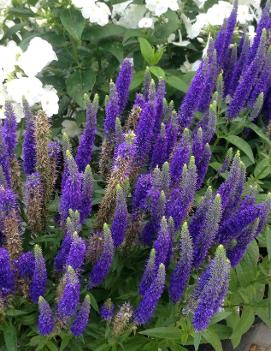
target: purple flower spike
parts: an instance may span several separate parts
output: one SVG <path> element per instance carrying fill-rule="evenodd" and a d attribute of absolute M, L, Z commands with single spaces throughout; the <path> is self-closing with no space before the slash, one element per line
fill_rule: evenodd
<path fill-rule="evenodd" d="M 119 99 L 118 92 L 113 82 L 111 82 L 110 85 L 110 94 L 108 102 L 105 109 L 105 114 L 106 114 L 104 122 L 104 131 L 107 136 L 113 133 L 114 133 L 116 119 L 119 115 L 120 108 L 119 107 Z"/>
<path fill-rule="evenodd" d="M 167 259 L 170 251 L 171 251 L 171 238 L 168 227 L 167 221 L 165 217 L 163 217 L 161 221 L 160 228 L 157 238 L 154 243 L 155 254 L 156 266 L 158 267 L 161 263 L 166 264 Z"/>
<path fill-rule="evenodd" d="M 15 289 L 15 278 L 14 273 L 11 267 L 10 257 L 9 256 L 9 252 L 4 248 L 0 248 L 0 298 L 4 298 L 5 297 L 11 293 L 13 293 Z"/>
<path fill-rule="evenodd" d="M 77 337 L 81 335 L 82 335 L 86 328 L 89 320 L 90 308 L 90 299 L 89 295 L 87 295 L 84 300 L 79 310 L 75 319 L 72 324 L 70 329 L 73 335 Z"/>
<path fill-rule="evenodd" d="M 121 114 L 125 108 L 128 100 L 130 83 L 131 83 L 133 75 L 133 63 L 132 59 L 127 58 L 123 60 L 119 73 L 119 74 L 116 80 L 116 89 L 118 94 L 119 100 L 119 110 L 118 114 Z"/>
<path fill-rule="evenodd" d="M 250 242 L 255 238 L 259 224 L 259 218 L 257 218 L 253 223 L 242 230 L 238 237 L 235 245 L 227 250 L 227 255 L 231 263 L 232 267 L 235 267 L 241 260 L 245 253 Z"/>
<path fill-rule="evenodd" d="M 3 173 L 5 179 L 3 179 L 3 183 L 7 184 L 9 187 L 11 183 L 11 171 L 10 167 L 9 156 L 7 150 L 6 145 L 3 139 L 3 134 L 1 124 L 0 127 L 0 165 L 2 169 Z"/>
<path fill-rule="evenodd" d="M 82 196 L 81 188 L 82 190 L 82 176 L 79 172 L 76 164 L 70 152 L 68 150 L 66 154 L 67 159 L 69 175 L 66 180 L 62 192 L 60 202 L 60 212 L 62 224 L 65 222 L 69 214 L 69 209 L 76 210 L 80 210 L 81 206 Z"/>
<path fill-rule="evenodd" d="M 34 271 L 29 293 L 31 298 L 33 302 L 38 302 L 39 296 L 43 296 L 44 295 L 46 290 L 47 276 L 47 272 L 44 258 L 42 252 L 41 248 L 37 245 L 35 245 L 34 252 L 35 260 L 35 264 Z"/>
<path fill-rule="evenodd" d="M 114 251 L 114 246 L 110 230 L 107 224 L 104 224 L 103 232 L 104 234 L 104 241 L 102 253 L 94 265 L 90 274 L 90 280 L 89 284 L 90 288 L 100 285 L 108 274 L 110 270 L 112 264 Z"/>
<path fill-rule="evenodd" d="M 221 204 L 221 199 L 219 194 L 217 194 L 209 208 L 205 209 L 205 217 L 203 222 L 202 222 L 198 232 L 193 238 L 193 265 L 198 268 L 204 260 L 207 254 L 209 249 L 213 243 L 217 234 L 221 218 L 222 211 Z"/>
<path fill-rule="evenodd" d="M 170 299 L 176 304 L 181 298 L 183 294 L 189 279 L 191 273 L 193 256 L 193 251 L 192 240 L 189 233 L 188 227 L 186 221 L 182 227 L 181 235 L 179 245 L 179 259 L 176 265 L 175 269 L 171 275 L 170 281 L 169 292 Z"/>
<path fill-rule="evenodd" d="M 35 267 L 35 258 L 32 252 L 29 251 L 20 255 L 19 258 L 15 260 L 15 264 L 19 277 L 27 281 L 29 281 L 32 279 Z"/>
<path fill-rule="evenodd" d="M 127 228 L 128 222 L 128 214 L 126 200 L 126 196 L 125 192 L 120 185 L 117 185 L 116 194 L 116 204 L 113 221 L 111 227 L 112 238 L 114 243 L 115 247 L 117 247 L 121 245 L 125 237 L 125 233 Z"/>
<path fill-rule="evenodd" d="M 134 313 L 134 321 L 136 325 L 142 325 L 148 323 L 150 319 L 151 319 L 156 308 L 159 300 L 163 292 L 165 283 L 165 266 L 161 263 L 158 270 L 157 274 L 152 283 L 148 289 L 145 293 L 139 305 Z"/>
<path fill-rule="evenodd" d="M 88 165 L 87 165 L 84 173 L 82 191 L 82 202 L 80 212 L 81 223 L 83 223 L 85 219 L 89 217 L 91 213 L 92 208 L 93 188 L 93 177 L 91 169 L 92 168 Z"/>
<path fill-rule="evenodd" d="M 197 306 L 194 314 L 192 323 L 196 331 L 200 331 L 207 328 L 210 320 L 217 312 L 227 292 L 229 283 L 230 265 L 225 253 L 224 247 L 221 245 L 217 248 L 215 257 L 210 264 L 211 268 L 210 269 L 209 278 L 206 282 L 199 296 Z"/>
<path fill-rule="evenodd" d="M 156 253 L 154 248 L 153 248 L 150 253 L 150 255 L 147 262 L 142 278 L 140 282 L 139 288 L 139 292 L 141 296 L 143 296 L 150 286 L 154 279 L 157 272 L 156 257 Z"/>
<path fill-rule="evenodd" d="M 172 158 L 170 162 L 170 172 L 172 184 L 177 184 L 180 180 L 182 173 L 183 166 L 189 162 L 189 160 L 191 153 L 191 139 L 190 132 L 189 130 L 185 128 L 180 142 L 179 143 L 176 147 L 173 153 Z"/>
<path fill-rule="evenodd" d="M 35 127 L 34 120 L 30 107 L 25 99 L 23 102 L 24 114 L 26 122 L 26 127 L 23 144 L 23 162 L 24 172 L 29 175 L 35 171 L 36 161 L 36 150 L 35 131 Z"/>
<path fill-rule="evenodd" d="M 83 264 L 85 257 L 86 250 L 86 246 L 84 240 L 78 236 L 77 232 L 74 232 L 72 238 L 72 244 L 71 242 L 69 253 L 67 257 L 66 264 L 70 266 L 75 270 L 76 270 L 80 269 Z"/>
<path fill-rule="evenodd" d="M 70 233 L 66 234 L 59 250 L 55 258 L 54 263 L 55 270 L 58 272 L 61 272 L 64 268 L 65 267 L 67 258 L 69 254 L 72 241 L 72 234 L 68 234 Z"/>
<path fill-rule="evenodd" d="M 51 308 L 47 301 L 41 296 L 40 295 L 38 301 L 39 309 L 39 313 L 38 326 L 40 334 L 44 336 L 50 335 L 53 331 L 54 327 L 54 320 Z"/>
<path fill-rule="evenodd" d="M 88 164 L 90 163 L 92 156 L 92 152 L 94 144 L 95 137 L 96 131 L 96 119 L 99 103 L 99 99 L 98 95 L 95 95 L 93 102 L 88 105 L 86 113 L 86 124 L 82 135 L 80 141 L 77 151 L 76 157 L 75 159 L 78 166 L 79 172 L 83 172 Z"/>
<path fill-rule="evenodd" d="M 152 185 L 152 175 L 148 173 L 149 174 L 143 174 L 139 176 L 137 180 L 134 188 L 133 199 L 132 204 L 133 202 L 133 209 L 134 211 L 140 209 L 146 209 L 147 206 L 146 201 L 147 195 Z"/>
<path fill-rule="evenodd" d="M 167 206 L 167 216 L 169 217 L 171 216 L 174 220 L 176 230 L 178 229 L 184 220 L 188 213 L 193 202 L 196 188 L 197 175 L 195 163 L 195 159 L 192 155 L 188 167 L 184 165 L 182 174 L 180 187 L 174 189 L 171 194 Z"/>
<path fill-rule="evenodd" d="M 152 154 L 151 167 L 154 168 L 157 166 L 161 167 L 163 164 L 168 158 L 168 149 L 167 138 L 165 126 L 162 122 L 161 127 L 161 129 L 160 134 L 157 135 Z"/>
<path fill-rule="evenodd" d="M 10 158 L 14 156 L 15 155 L 16 143 L 16 138 L 17 140 L 16 134 L 16 130 L 17 126 L 16 117 L 14 110 L 11 103 L 10 102 L 6 102 L 5 107 L 5 117 L 6 117 L 4 121 L 2 133 L 3 133 L 3 140 L 6 146 L 6 149 L 8 154 Z"/>
<path fill-rule="evenodd" d="M 63 280 L 64 287 L 58 302 L 57 307 L 57 315 L 60 320 L 64 322 L 70 317 L 71 317 L 75 314 L 80 297 L 80 285 L 78 277 L 76 273 L 72 267 L 68 266 L 65 274 Z"/>
<path fill-rule="evenodd" d="M 166 90 L 165 81 L 162 79 L 160 79 L 158 85 L 157 90 L 154 101 L 155 116 L 154 129 L 154 133 L 155 135 L 159 133 L 162 119 L 164 111 L 164 101 Z"/>
<path fill-rule="evenodd" d="M 146 103 L 140 115 L 136 130 L 136 138 L 137 156 L 139 164 L 143 162 L 148 160 L 152 145 L 154 121 L 154 108 L 152 103 Z"/>
<path fill-rule="evenodd" d="M 102 318 L 106 321 L 111 321 L 113 317 L 114 313 L 115 306 L 114 305 L 111 300 L 112 299 L 107 299 L 103 305 L 101 306 L 100 310 L 100 314 Z"/>
<path fill-rule="evenodd" d="M 198 69 L 184 98 L 179 110 L 178 115 L 178 122 L 181 129 L 190 127 L 194 113 L 196 112 L 203 87 L 205 82 L 206 70 L 206 62 L 203 61 Z"/>

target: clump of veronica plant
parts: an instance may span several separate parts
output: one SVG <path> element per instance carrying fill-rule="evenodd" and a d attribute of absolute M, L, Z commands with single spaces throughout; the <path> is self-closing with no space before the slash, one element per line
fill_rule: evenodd
<path fill-rule="evenodd" d="M 98 95 L 87 104 L 85 125 L 77 149 L 65 134 L 61 140 L 52 140 L 49 120 L 43 112 L 33 113 L 24 100 L 24 111 L 26 119 L 22 155 L 16 155 L 17 137 L 16 115 L 9 101 L 5 106 L 6 118 L 0 130 L 0 303 L 6 309 L 20 295 L 39 309 L 38 326 L 41 335 L 57 335 L 64 330 L 77 337 L 83 334 L 87 326 L 91 329 L 90 304 L 98 311 L 95 295 L 105 302 L 100 309 L 100 315 L 106 322 L 106 334 L 116 338 L 151 322 L 160 303 L 169 297 L 180 313 L 182 303 L 191 314 L 193 327 L 197 332 L 207 328 L 210 320 L 219 309 L 228 291 L 230 268 L 240 262 L 250 244 L 264 229 L 271 206 L 270 196 L 259 202 L 255 193 L 246 191 L 246 167 L 238 152 L 227 150 L 225 161 L 215 174 L 210 167 L 219 111 L 224 109 L 229 124 L 245 110 L 253 120 L 266 106 L 271 90 L 271 79 L 263 80 L 270 68 L 269 24 L 266 20 L 268 5 L 264 12 L 251 47 L 247 40 L 232 46 L 237 12 L 236 4 L 229 18 L 209 48 L 177 112 L 173 104 L 166 101 L 166 84 L 162 78 L 156 83 L 146 71 L 143 91 L 137 94 L 134 101 L 128 104 L 129 89 L 133 74 L 133 63 L 128 59 L 124 60 L 116 81 L 110 83 L 109 96 L 106 100 L 102 142 L 96 137 L 100 112 Z M 131 301 L 115 301 L 118 288 L 122 291 L 122 296 L 132 296 Z M 122 273 L 129 269 L 129 280 L 124 279 Z M 21 167 L 15 180 L 14 171 Z M 126 263 L 133 259 L 132 268 Z"/>

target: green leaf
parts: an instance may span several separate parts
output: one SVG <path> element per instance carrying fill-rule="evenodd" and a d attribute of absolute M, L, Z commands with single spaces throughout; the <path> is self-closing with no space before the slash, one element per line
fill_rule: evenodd
<path fill-rule="evenodd" d="M 99 308 L 96 300 L 94 296 L 92 295 L 94 294 L 89 293 L 90 300 L 90 304 L 94 309 L 96 312 L 99 312 Z"/>
<path fill-rule="evenodd" d="M 6 315 L 11 316 L 19 316 L 26 315 L 29 313 L 24 311 L 13 309 L 9 309 L 8 311 L 7 309 Z"/>
<path fill-rule="evenodd" d="M 149 68 L 150 72 L 154 75 L 159 79 L 162 77 L 163 78 L 165 77 L 165 73 L 163 69 L 157 66 L 150 66 Z"/>
<path fill-rule="evenodd" d="M 195 351 L 198 351 L 200 343 L 201 343 L 201 335 L 200 333 L 196 333 L 194 337 L 194 345 Z"/>
<path fill-rule="evenodd" d="M 66 83 L 67 91 L 70 97 L 71 97 L 77 102 L 79 106 L 83 108 L 85 107 L 84 94 L 85 94 L 89 93 L 92 89 L 95 83 L 96 77 L 95 73 L 90 69 L 83 71 L 78 70 L 72 74 L 67 78 Z"/>
<path fill-rule="evenodd" d="M 144 79 L 144 71 L 137 71 L 134 75 L 130 88 L 131 92 L 132 91 L 136 89 L 143 83 Z"/>
<path fill-rule="evenodd" d="M 187 83 L 180 78 L 175 76 L 170 75 L 167 75 L 165 79 L 167 83 L 168 84 L 172 87 L 180 91 L 185 93 L 187 91 L 188 87 Z"/>
<path fill-rule="evenodd" d="M 256 164 L 256 166 L 254 170 L 254 176 L 258 179 L 262 179 L 266 177 L 271 174 L 271 166 L 268 158 L 265 158 L 261 160 Z"/>
<path fill-rule="evenodd" d="M 223 351 L 222 345 L 220 340 L 216 332 L 213 330 L 209 328 L 206 330 L 201 332 L 202 337 L 209 343 L 212 345 L 215 350 L 216 351 Z"/>
<path fill-rule="evenodd" d="M 163 55 L 164 51 L 164 47 L 160 46 L 162 47 L 158 48 L 154 54 L 152 62 L 152 65 L 157 65 L 161 59 Z"/>
<path fill-rule="evenodd" d="M 181 334 L 181 330 L 179 328 L 173 327 L 159 327 L 155 328 L 149 329 L 139 332 L 139 333 L 144 335 L 157 338 L 170 339 L 180 339 Z"/>
<path fill-rule="evenodd" d="M 271 142 L 268 137 L 263 131 L 260 127 L 253 123 L 249 122 L 247 124 L 246 122 L 246 127 L 250 128 L 252 130 L 263 140 L 268 144 L 271 145 Z"/>
<path fill-rule="evenodd" d="M 259 249 L 256 241 L 254 240 L 249 246 L 246 253 L 241 262 L 237 265 L 236 270 L 237 276 L 241 286 L 246 287 L 251 284 L 250 283 L 254 281 L 257 274 L 257 264 L 259 257 Z"/>
<path fill-rule="evenodd" d="M 60 19 L 63 26 L 66 30 L 72 37 L 74 39 L 77 41 L 80 41 L 85 25 L 85 20 L 82 15 L 80 11 L 73 9 L 75 8 L 71 8 L 69 9 L 65 9 L 61 10 L 60 15 Z"/>
<path fill-rule="evenodd" d="M 153 64 L 154 57 L 155 53 L 155 50 L 149 42 L 144 38 L 141 37 L 138 39 L 139 41 L 141 53 L 147 63 L 151 65 Z"/>
<path fill-rule="evenodd" d="M 255 319 L 254 311 L 253 307 L 249 306 L 244 306 L 243 308 L 241 317 L 238 323 L 235 327 L 231 336 L 231 339 L 239 338 L 240 337 L 248 331 L 253 324 Z"/>
<path fill-rule="evenodd" d="M 51 351 L 59 351 L 58 347 L 51 341 L 50 340 L 46 343 L 46 347 Z"/>
<path fill-rule="evenodd" d="M 255 162 L 254 157 L 252 150 L 250 146 L 246 141 L 239 137 L 234 135 L 230 135 L 230 136 L 225 137 L 225 139 L 242 151 L 246 154 L 251 161 L 252 162 L 254 163 Z"/>
<path fill-rule="evenodd" d="M 226 319 L 227 317 L 231 315 L 232 312 L 230 311 L 223 311 L 218 313 L 211 319 L 210 324 L 211 325 L 215 324 L 221 321 L 222 320 Z"/>
<path fill-rule="evenodd" d="M 13 325 L 6 323 L 3 326 L 4 342 L 5 340 L 6 351 L 17 351 L 17 336 L 15 327 Z"/>

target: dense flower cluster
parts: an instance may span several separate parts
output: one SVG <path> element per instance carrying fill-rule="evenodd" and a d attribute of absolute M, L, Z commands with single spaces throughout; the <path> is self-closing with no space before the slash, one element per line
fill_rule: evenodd
<path fill-rule="evenodd" d="M 58 96 L 55 88 L 50 85 L 43 85 L 40 79 L 36 77 L 48 64 L 58 59 L 50 43 L 39 37 L 35 37 L 30 40 L 27 49 L 23 52 L 19 46 L 13 41 L 8 42 L 6 46 L 0 45 L 0 52 L 1 59 L 0 64 L 0 106 L 6 99 L 13 103 L 16 109 L 16 114 L 18 121 L 23 117 L 23 98 L 27 101 L 30 106 L 40 104 L 43 110 L 48 116 L 52 116 L 58 112 Z M 4 113 L 0 109 L 0 116 L 4 119 Z"/>
<path fill-rule="evenodd" d="M 86 125 L 75 153 L 67 135 L 63 135 L 62 143 L 50 140 L 50 128 L 48 117 L 41 111 L 33 118 L 28 103 L 23 101 L 27 124 L 22 147 L 22 161 L 26 179 L 22 176 L 15 149 L 17 143 L 16 117 L 11 105 L 7 102 L 5 108 L 6 117 L 0 135 L 0 237 L 2 246 L 0 250 L 0 300 L 5 304 L 10 296 L 24 291 L 39 308 L 38 326 L 41 334 L 46 335 L 68 328 L 75 336 L 81 335 L 87 326 L 90 312 L 90 296 L 86 296 L 80 305 L 81 291 L 94 289 L 105 282 L 114 262 L 116 252 L 144 246 L 151 249 L 139 286 L 140 302 L 134 309 L 130 302 L 123 303 L 114 314 L 114 305 L 110 299 L 105 302 L 100 311 L 102 318 L 110 324 L 115 335 L 120 335 L 123 331 L 149 322 L 167 286 L 170 300 L 177 304 L 184 295 L 191 277 L 200 268 L 201 273 L 187 302 L 195 330 L 203 330 L 222 304 L 228 290 L 230 267 L 238 264 L 252 240 L 264 229 L 271 206 L 270 196 L 258 204 L 254 189 L 245 189 L 246 171 L 239 152 L 228 151 L 223 165 L 216 175 L 220 185 L 215 189 L 205 187 L 205 180 L 212 155 L 210 145 L 215 137 L 217 117 L 222 107 L 229 121 L 238 115 L 241 109 L 255 114 L 254 105 L 261 95 L 264 102 L 270 93 L 270 81 L 264 79 L 270 59 L 270 46 L 267 34 L 270 27 L 268 4 L 258 25 L 256 38 L 250 47 L 244 37 L 239 44 L 236 56 L 231 53 L 237 48 L 231 45 L 237 17 L 236 5 L 214 41 L 210 43 L 207 55 L 203 60 L 177 113 L 171 103 L 166 102 L 166 84 L 161 78 L 156 85 L 147 71 L 142 92 L 138 93 L 133 104 L 128 108 L 129 88 L 133 73 L 133 64 L 128 58 L 124 60 L 115 84 L 110 83 L 110 94 L 105 106 L 104 137 L 99 156 L 100 176 L 106 185 L 98 209 L 93 204 L 97 163 L 90 167 L 93 158 L 98 108 L 97 96 L 89 103 L 86 114 Z M 35 244 L 34 253 L 25 250 L 29 245 L 26 227 L 33 239 L 42 235 L 50 219 L 50 225 L 59 226 L 63 233 L 63 239 L 53 262 L 46 262 L 41 247 Z M 48 294 L 49 286 L 47 280 L 53 269 L 58 278 L 55 308 L 50 306 L 53 290 Z M 50 218 L 49 204 L 59 196 L 59 212 L 54 221 Z M 82 230 L 92 214 L 91 232 L 87 241 Z"/>

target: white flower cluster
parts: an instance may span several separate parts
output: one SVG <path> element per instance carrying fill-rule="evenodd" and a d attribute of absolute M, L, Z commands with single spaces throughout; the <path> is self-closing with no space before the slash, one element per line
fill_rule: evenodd
<path fill-rule="evenodd" d="M 226 18 L 230 15 L 233 5 L 227 1 L 223 1 L 219 0 L 218 3 L 214 4 L 206 13 L 201 13 L 196 16 L 195 20 L 191 20 L 187 18 L 183 13 L 182 17 L 186 28 L 188 38 L 193 39 L 199 36 L 203 29 L 209 26 L 221 26 Z M 240 24 L 246 24 L 253 21 L 256 17 L 257 12 L 260 7 L 260 0 L 243 0 L 239 1 L 237 20 Z M 204 5 L 205 0 L 194 0 L 200 8 Z"/>
<path fill-rule="evenodd" d="M 110 16 L 111 12 L 109 8 L 104 2 L 93 0 L 72 0 L 72 4 L 76 7 L 80 9 L 82 14 L 84 18 L 88 19 L 91 23 L 95 23 L 101 26 L 102 26 L 106 25 L 109 21 Z"/>
<path fill-rule="evenodd" d="M 58 112 L 58 103 L 59 99 L 56 91 L 52 86 L 48 85 L 43 86 L 42 82 L 35 76 L 39 73 L 51 62 L 58 59 L 51 45 L 45 40 L 39 37 L 35 37 L 30 42 L 25 52 L 20 49 L 15 42 L 11 41 L 5 46 L 0 46 L 0 105 L 3 105 L 5 100 L 9 100 L 13 102 L 17 111 L 20 112 L 23 98 L 27 100 L 30 106 L 37 104 L 41 104 L 41 107 L 48 116 L 52 116 Z M 22 117 L 22 113 L 18 113 L 18 118 Z M 1 114 L 1 118 L 3 118 L 3 111 Z"/>

